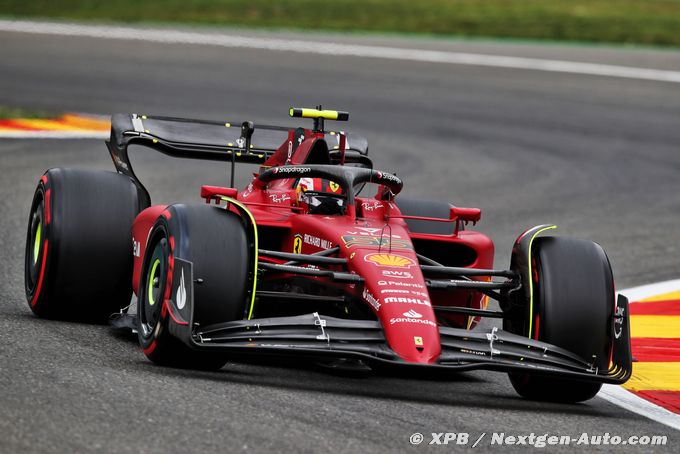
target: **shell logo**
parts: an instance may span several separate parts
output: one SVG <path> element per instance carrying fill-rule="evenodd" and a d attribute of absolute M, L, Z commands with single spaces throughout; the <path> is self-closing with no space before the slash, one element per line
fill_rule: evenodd
<path fill-rule="evenodd" d="M 365 261 L 370 262 L 376 264 L 374 265 L 393 267 L 410 267 L 416 264 L 415 262 L 409 258 L 398 255 L 390 254 L 370 254 L 365 257 Z"/>

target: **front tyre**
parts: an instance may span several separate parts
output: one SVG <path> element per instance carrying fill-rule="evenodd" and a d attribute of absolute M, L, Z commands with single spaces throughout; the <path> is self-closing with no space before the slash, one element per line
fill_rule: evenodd
<path fill-rule="evenodd" d="M 173 279 L 178 278 L 173 274 L 174 260 L 178 258 L 192 262 L 194 278 L 201 283 L 194 285 L 194 322 L 203 326 L 216 323 L 243 319 L 246 311 L 250 278 L 251 245 L 242 219 L 234 213 L 215 207 L 204 205 L 172 205 L 158 219 L 151 232 L 144 257 L 138 299 L 138 338 L 145 355 L 156 364 L 171 367 L 209 370 L 221 368 L 226 362 L 225 355 L 193 350 L 169 332 L 169 324 L 173 322 L 167 306 Z"/>
<path fill-rule="evenodd" d="M 511 322 L 509 330 L 565 349 L 580 356 L 584 361 L 591 363 L 600 370 L 608 370 L 612 343 L 610 337 L 615 301 L 615 294 L 611 267 L 605 252 L 598 244 L 589 241 L 564 237 L 544 237 L 535 239 L 532 251 L 532 262 L 533 308 L 527 308 L 524 320 Z M 514 389 L 522 396 L 534 400 L 576 403 L 588 400 L 597 394 L 601 387 L 601 383 L 586 382 L 524 373 L 510 373 L 509 377 Z M 519 326 L 522 332 L 517 332 Z"/>

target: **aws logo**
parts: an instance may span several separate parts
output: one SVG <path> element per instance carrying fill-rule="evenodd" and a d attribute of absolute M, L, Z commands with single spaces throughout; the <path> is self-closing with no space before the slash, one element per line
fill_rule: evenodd
<path fill-rule="evenodd" d="M 411 279 L 414 277 L 413 276 L 410 272 L 406 271 L 390 270 L 382 270 L 382 275 L 389 278 L 406 279 Z"/>
<path fill-rule="evenodd" d="M 390 254 L 370 254 L 365 256 L 365 260 L 376 265 L 381 266 L 404 268 L 404 267 L 409 268 L 415 264 L 415 262 L 409 258 L 400 255 Z"/>

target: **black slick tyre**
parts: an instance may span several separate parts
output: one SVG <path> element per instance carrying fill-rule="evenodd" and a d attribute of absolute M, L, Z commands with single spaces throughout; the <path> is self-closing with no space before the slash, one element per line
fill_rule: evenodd
<path fill-rule="evenodd" d="M 144 257 L 138 299 L 138 338 L 145 355 L 156 364 L 171 367 L 209 370 L 221 368 L 227 361 L 224 355 L 194 350 L 170 334 L 168 327 L 172 321 L 165 305 L 172 285 L 174 259 L 178 258 L 192 262 L 194 279 L 199 283 L 194 283 L 194 322 L 202 326 L 223 322 L 244 319 L 248 305 L 251 280 L 251 245 L 243 220 L 237 215 L 219 208 L 205 205 L 179 205 L 171 205 L 157 220 L 151 232 Z"/>
<path fill-rule="evenodd" d="M 132 294 L 132 277 L 133 261 L 131 228 L 135 218 L 142 208 L 137 188 L 130 178 L 113 172 L 57 168 L 47 171 L 38 184 L 31 206 L 27 231 L 25 259 L 25 290 L 29 307 L 39 317 L 74 321 L 105 322 L 111 314 L 128 305 Z"/>
<path fill-rule="evenodd" d="M 565 237 L 543 237 L 536 239 L 532 250 L 534 306 L 525 316 L 531 318 L 531 323 L 516 323 L 511 326 L 523 326 L 523 333 L 517 333 L 555 345 L 574 353 L 601 370 L 608 370 L 612 343 L 610 337 L 615 298 L 614 284 L 610 264 L 605 252 L 598 244 L 589 241 Z M 523 373 L 510 373 L 509 377 L 514 388 L 521 396 L 534 400 L 575 403 L 588 400 L 595 396 L 601 387 L 601 383 L 573 380 Z"/>

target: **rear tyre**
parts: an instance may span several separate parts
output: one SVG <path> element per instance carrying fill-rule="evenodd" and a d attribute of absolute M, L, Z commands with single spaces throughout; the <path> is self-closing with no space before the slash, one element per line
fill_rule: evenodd
<path fill-rule="evenodd" d="M 243 319 L 246 311 L 251 281 L 251 245 L 242 219 L 234 213 L 206 205 L 172 205 L 157 221 L 150 234 L 142 269 L 138 305 L 138 338 L 146 356 L 156 364 L 171 367 L 210 370 L 220 369 L 226 362 L 225 355 L 193 350 L 170 333 L 168 327 L 171 322 L 166 305 L 173 278 L 172 270 L 175 257 L 192 262 L 194 279 L 202 282 L 194 285 L 194 322 L 204 326 L 216 323 Z"/>
<path fill-rule="evenodd" d="M 611 347 L 611 323 L 615 301 L 615 294 L 611 267 L 605 252 L 598 244 L 584 240 L 562 237 L 544 237 L 534 240 L 532 263 L 535 271 L 533 275 L 534 307 L 531 313 L 531 323 L 527 323 L 529 316 L 528 311 L 524 323 L 516 321 L 510 324 L 510 331 L 522 326 L 520 334 L 558 346 L 578 355 L 586 362 L 593 363 L 601 370 L 608 370 Z M 601 384 L 522 373 L 510 373 L 509 377 L 514 388 L 521 396 L 535 400 L 577 403 L 590 399 L 600 390 Z"/>
<path fill-rule="evenodd" d="M 34 195 L 28 223 L 25 259 L 25 289 L 29 307 L 39 317 L 74 321 L 105 322 L 111 314 L 128 305 L 132 294 L 132 273 L 133 265 L 131 228 L 136 216 L 141 210 L 137 187 L 128 177 L 111 172 L 56 168 L 49 170 L 41 179 Z"/>

